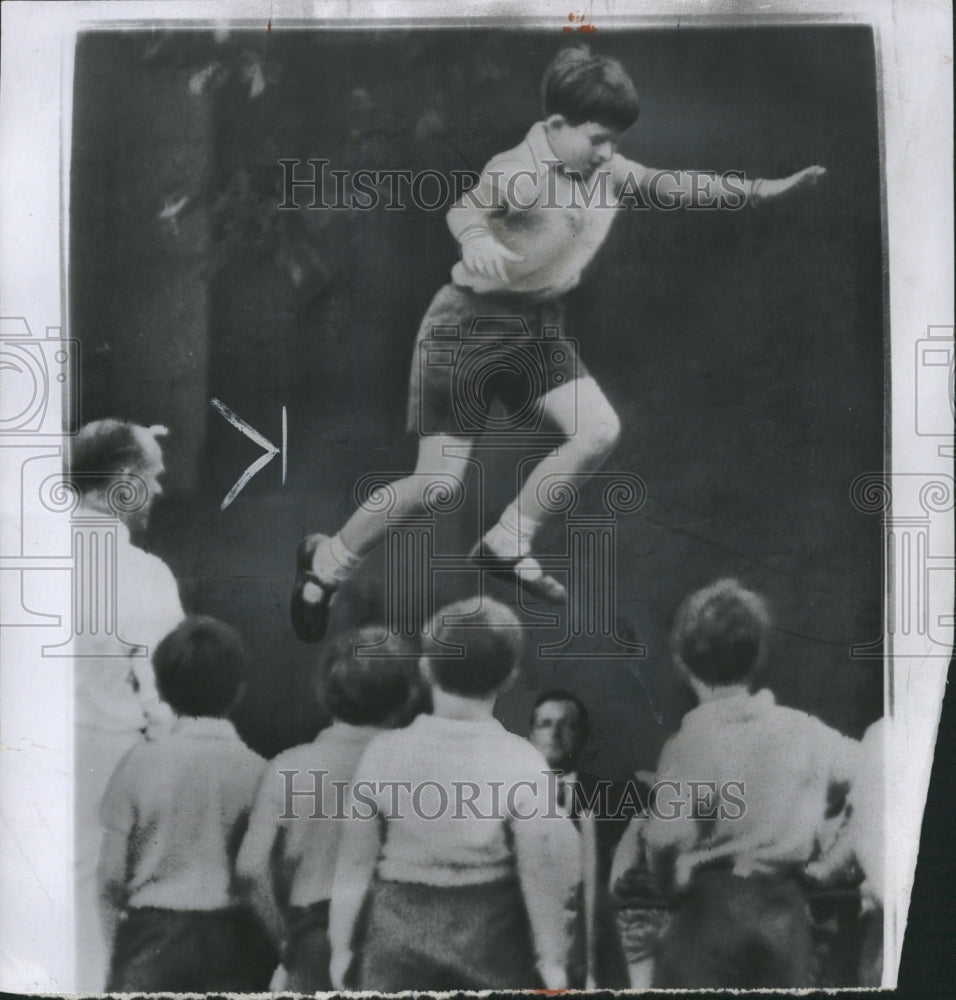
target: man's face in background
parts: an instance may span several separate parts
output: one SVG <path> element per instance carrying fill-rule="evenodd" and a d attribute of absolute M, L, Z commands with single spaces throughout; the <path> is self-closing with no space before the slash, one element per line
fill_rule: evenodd
<path fill-rule="evenodd" d="M 574 702 L 563 700 L 545 701 L 534 710 L 529 736 L 529 741 L 545 758 L 550 768 L 562 771 L 570 771 L 576 768 L 585 744 L 587 737 L 579 708 Z"/>

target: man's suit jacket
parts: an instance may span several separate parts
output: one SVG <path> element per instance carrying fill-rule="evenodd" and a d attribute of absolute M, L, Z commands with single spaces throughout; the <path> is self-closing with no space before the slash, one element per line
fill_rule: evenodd
<path fill-rule="evenodd" d="M 597 884 L 595 926 L 595 974 L 597 988 L 627 989 L 630 985 L 627 967 L 616 926 L 614 910 L 608 891 L 608 883 L 614 850 L 627 826 L 628 817 L 621 819 L 617 814 L 623 792 L 623 783 L 606 781 L 587 771 L 576 771 L 576 786 L 570 800 L 571 814 L 577 826 L 581 825 L 581 814 L 590 807 L 595 815 L 596 864 Z M 584 988 L 587 964 L 583 907 L 576 923 L 570 968 L 569 985 L 573 988 Z"/>
<path fill-rule="evenodd" d="M 621 814 L 620 809 L 625 786 L 623 782 L 601 779 L 593 773 L 579 770 L 576 774 L 576 788 L 571 797 L 571 815 L 578 825 L 582 813 L 591 803 L 595 817 L 598 848 L 598 863 L 601 885 L 607 886 L 614 851 L 628 824 L 630 814 Z"/>

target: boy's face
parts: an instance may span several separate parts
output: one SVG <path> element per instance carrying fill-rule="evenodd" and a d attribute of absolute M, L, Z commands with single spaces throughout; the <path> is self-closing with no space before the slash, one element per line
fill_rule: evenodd
<path fill-rule="evenodd" d="M 614 154 L 620 133 L 596 122 L 587 122 L 572 126 L 561 115 L 553 115 L 547 121 L 548 136 L 552 148 L 567 173 L 580 175 L 584 179 L 590 178 L 594 171 L 608 162 Z"/>

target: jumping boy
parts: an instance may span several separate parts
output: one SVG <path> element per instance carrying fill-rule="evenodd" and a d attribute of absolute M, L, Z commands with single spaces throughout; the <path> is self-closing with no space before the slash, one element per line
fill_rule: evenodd
<path fill-rule="evenodd" d="M 596 471 L 614 448 L 620 433 L 619 417 L 579 358 L 571 341 L 562 338 L 557 350 L 545 346 L 528 375 L 528 338 L 521 336 L 522 322 L 531 333 L 563 330 L 563 296 L 578 285 L 581 275 L 605 239 L 619 207 L 629 203 L 662 208 L 756 204 L 815 182 L 825 170 L 815 165 L 781 180 L 726 178 L 704 183 L 699 172 L 660 171 L 631 162 L 614 151 L 619 138 L 638 118 L 638 98 L 632 82 L 619 62 L 578 47 L 561 50 L 543 75 L 544 120 L 535 123 L 520 145 L 491 159 L 477 184 L 448 212 L 448 224 L 460 247 L 461 258 L 426 312 L 416 339 L 410 386 L 407 429 L 420 433 L 416 472 L 389 485 L 395 500 L 387 513 L 374 497 L 359 508 L 335 536 L 309 535 L 300 544 L 290 610 L 294 628 L 302 641 L 319 642 L 325 633 L 333 594 L 385 535 L 387 516 L 407 516 L 424 509 L 426 492 L 440 489 L 449 500 L 461 494 L 472 448 L 495 398 L 526 417 L 529 409 L 546 425 L 557 429 L 564 441 L 534 467 L 519 493 L 472 552 L 486 569 L 516 582 L 536 599 L 561 603 L 566 590 L 532 555 L 532 544 L 547 515 L 538 491 L 550 476 L 578 476 Z M 494 327 L 497 318 L 500 334 L 469 341 L 475 320 Z M 440 349 L 440 363 L 428 363 L 426 353 L 432 345 Z"/>

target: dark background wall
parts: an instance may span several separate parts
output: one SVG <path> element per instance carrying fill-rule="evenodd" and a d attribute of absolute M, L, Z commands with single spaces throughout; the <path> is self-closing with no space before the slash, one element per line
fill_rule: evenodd
<path fill-rule="evenodd" d="M 421 315 L 457 256 L 440 211 L 279 211 L 282 158 L 325 158 L 331 169 L 479 170 L 491 155 L 516 144 L 539 115 L 540 74 L 567 36 L 559 31 L 271 31 L 229 34 L 135 32 L 86 35 L 77 52 L 71 223 L 71 335 L 84 341 L 83 418 L 113 415 L 170 424 L 168 490 L 148 541 L 179 577 L 187 606 L 234 622 L 248 638 L 254 670 L 239 726 L 250 743 L 268 754 L 312 735 L 321 720 L 306 683 L 315 652 L 293 638 L 286 608 L 295 545 L 303 532 L 336 529 L 351 510 L 353 483 L 368 471 L 398 475 L 414 465 L 415 441 L 403 432 L 411 344 Z M 778 177 L 815 162 L 828 167 L 826 182 L 790 202 L 736 212 L 623 211 L 582 287 L 568 298 L 568 332 L 622 418 L 623 438 L 607 469 L 634 471 L 648 484 L 647 505 L 619 522 L 619 616 L 649 649 L 644 661 L 591 659 L 605 647 L 581 640 L 578 660 L 546 660 L 529 651 L 522 680 L 499 708 L 505 722 L 522 733 L 533 694 L 546 686 L 566 686 L 586 697 L 596 723 L 588 766 L 613 776 L 649 766 L 691 701 L 668 667 L 667 636 L 674 610 L 687 592 L 722 575 L 736 575 L 770 599 L 776 618 L 764 680 L 783 702 L 802 707 L 856 736 L 882 711 L 882 663 L 851 659 L 849 647 L 880 635 L 882 594 L 880 522 L 853 509 L 848 490 L 857 474 L 882 468 L 884 355 L 878 127 L 872 35 L 861 27 L 599 32 L 588 38 L 593 50 L 622 59 L 642 96 L 641 118 L 622 140 L 620 152 L 650 166 L 745 171 L 748 176 Z M 277 444 L 283 404 L 289 412 L 288 481 L 281 486 L 278 458 L 222 513 L 222 496 L 260 451 L 209 409 L 215 395 Z M 377 552 L 337 601 L 336 626 L 380 615 L 384 556 Z M 515 456 L 486 458 L 490 517 L 511 497 Z M 441 527 L 443 551 L 466 552 L 472 543 L 477 512 L 471 500 Z M 475 579 L 451 573 L 440 596 L 465 596 Z M 542 536 L 542 550 L 559 546 L 564 529 L 557 523 Z M 561 627 L 534 631 L 535 642 L 557 642 Z M 584 500 L 599 508 L 596 488 Z"/>

